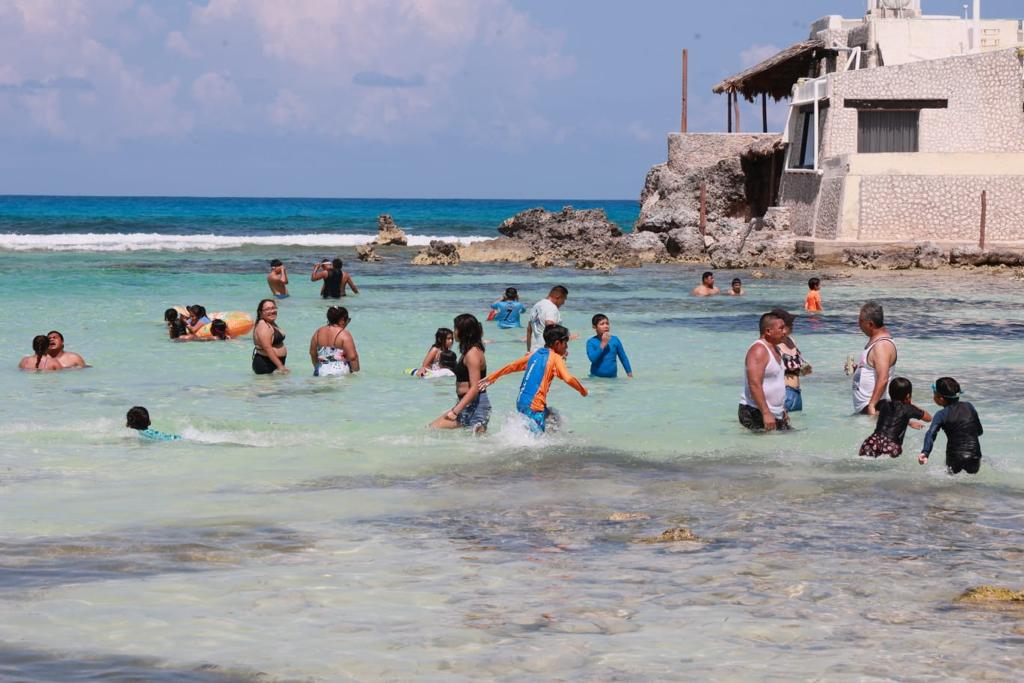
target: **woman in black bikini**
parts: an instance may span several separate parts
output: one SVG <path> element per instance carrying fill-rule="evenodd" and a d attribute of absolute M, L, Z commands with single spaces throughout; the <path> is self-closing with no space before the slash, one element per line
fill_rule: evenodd
<path fill-rule="evenodd" d="M 278 312 L 277 305 L 274 299 L 263 299 L 258 306 L 256 320 L 253 332 L 253 338 L 254 348 L 252 360 L 252 368 L 255 374 L 269 374 L 279 371 L 283 373 L 290 372 L 285 366 L 287 354 L 287 350 L 284 345 L 285 335 L 276 323 Z"/>
<path fill-rule="evenodd" d="M 483 329 L 476 317 L 470 314 L 463 314 L 455 317 L 453 327 L 455 340 L 459 343 L 461 355 L 454 369 L 458 401 L 455 406 L 429 425 L 435 429 L 449 429 L 468 428 L 478 435 L 486 431 L 491 412 L 491 405 L 485 390 L 480 389 L 480 381 L 487 376 L 483 338 Z"/>

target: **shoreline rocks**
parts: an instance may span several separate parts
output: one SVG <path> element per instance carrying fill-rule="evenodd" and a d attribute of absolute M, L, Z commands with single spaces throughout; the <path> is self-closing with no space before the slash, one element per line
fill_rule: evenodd
<path fill-rule="evenodd" d="M 461 262 L 461 258 L 458 245 L 453 243 L 446 242 L 439 240 L 432 240 L 427 248 L 420 251 L 412 260 L 412 265 L 429 266 L 433 265 L 448 266 L 452 266 L 457 265 Z"/>
<path fill-rule="evenodd" d="M 380 246 L 387 246 L 391 245 L 400 246 L 407 246 L 408 240 L 405 232 L 396 225 L 390 214 L 382 214 L 378 216 L 378 233 L 374 244 Z"/>
<path fill-rule="evenodd" d="M 383 260 L 375 251 L 376 243 L 370 243 L 363 245 L 356 245 L 356 251 L 357 257 L 360 261 L 367 262 L 379 262 Z"/>

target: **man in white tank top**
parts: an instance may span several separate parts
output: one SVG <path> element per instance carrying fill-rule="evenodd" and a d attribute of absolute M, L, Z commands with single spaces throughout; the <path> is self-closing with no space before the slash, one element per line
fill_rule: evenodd
<path fill-rule="evenodd" d="M 885 325 L 883 307 L 876 302 L 870 301 L 863 305 L 860 311 L 858 324 L 863 333 L 868 336 L 869 340 L 862 353 L 853 375 L 852 391 L 854 412 L 870 415 L 877 415 L 876 403 L 880 400 L 888 397 L 888 385 L 895 375 L 895 367 L 897 360 L 897 347 Z"/>
<path fill-rule="evenodd" d="M 744 391 L 741 395 L 738 415 L 741 425 L 749 429 L 770 431 L 789 429 L 788 416 L 785 410 L 785 375 L 778 346 L 786 337 L 784 320 L 775 313 L 767 313 L 761 316 L 759 326 L 761 337 L 751 345 L 746 354 Z"/>

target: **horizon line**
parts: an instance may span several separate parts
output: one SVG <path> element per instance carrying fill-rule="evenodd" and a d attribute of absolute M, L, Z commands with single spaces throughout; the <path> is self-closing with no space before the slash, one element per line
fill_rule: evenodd
<path fill-rule="evenodd" d="M 158 194 L 39 194 L 27 193 L 0 193 L 0 198 L 69 198 L 126 199 L 258 199 L 291 200 L 301 199 L 318 200 L 394 201 L 421 201 L 425 200 L 444 201 L 500 201 L 545 202 L 577 201 L 582 202 L 632 202 L 639 203 L 639 199 L 564 197 L 429 197 L 357 197 L 335 197 L 308 195 L 277 196 L 261 195 L 214 195 L 170 194 L 166 195 Z"/>

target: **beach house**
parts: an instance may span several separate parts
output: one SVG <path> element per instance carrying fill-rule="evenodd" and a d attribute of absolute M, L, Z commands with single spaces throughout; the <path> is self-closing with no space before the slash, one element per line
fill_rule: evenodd
<path fill-rule="evenodd" d="M 762 215 L 770 205 L 787 214 L 793 231 L 800 237 L 842 242 L 925 240 L 977 243 L 983 220 L 988 241 L 1024 241 L 1024 21 L 983 18 L 980 0 L 960 16 L 925 15 L 921 0 L 868 0 L 865 16 L 853 19 L 830 15 L 812 23 L 809 38 L 716 85 L 714 91 L 727 96 L 729 135 L 675 135 L 669 140 L 670 166 L 674 154 L 684 165 L 686 156 L 709 146 L 752 149 L 743 162 L 760 190 L 750 194 L 747 218 Z M 739 133 L 738 97 L 765 105 L 769 98 L 789 100 L 789 110 L 781 141 L 768 135 Z M 767 114 L 761 122 L 767 132 Z"/>

